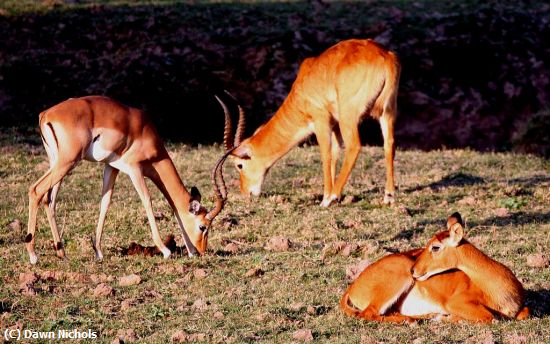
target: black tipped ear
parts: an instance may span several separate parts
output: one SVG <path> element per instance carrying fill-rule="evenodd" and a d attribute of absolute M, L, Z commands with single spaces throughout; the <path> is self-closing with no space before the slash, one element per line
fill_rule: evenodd
<path fill-rule="evenodd" d="M 450 216 L 449 217 L 447 221 L 447 228 L 450 229 L 453 224 L 457 223 L 461 225 L 462 226 L 464 226 L 464 224 L 461 216 L 459 212 L 455 212 Z"/>
<path fill-rule="evenodd" d="M 201 200 L 201 195 L 198 189 L 194 186 L 193 186 L 190 193 L 191 199 L 192 200 L 200 202 Z"/>

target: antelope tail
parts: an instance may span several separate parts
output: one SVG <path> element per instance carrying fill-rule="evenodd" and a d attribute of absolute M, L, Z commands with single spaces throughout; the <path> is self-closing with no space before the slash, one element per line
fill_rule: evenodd
<path fill-rule="evenodd" d="M 359 317 L 359 314 L 362 312 L 349 304 L 349 292 L 347 289 L 346 291 L 340 300 L 340 307 L 345 314 L 349 316 L 355 317 Z"/>

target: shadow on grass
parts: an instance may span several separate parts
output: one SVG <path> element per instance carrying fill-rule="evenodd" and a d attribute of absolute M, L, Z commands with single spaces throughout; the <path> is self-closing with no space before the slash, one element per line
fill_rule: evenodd
<path fill-rule="evenodd" d="M 439 190 L 439 189 L 451 186 L 459 187 L 475 185 L 482 184 L 486 182 L 483 178 L 469 174 L 460 172 L 451 174 L 444 177 L 439 181 L 424 185 L 421 185 L 405 190 L 405 192 L 410 192 L 419 191 L 424 189 L 429 188 L 433 190 Z"/>
<path fill-rule="evenodd" d="M 526 290 L 526 304 L 529 308 L 531 317 L 541 318 L 550 315 L 550 290 L 544 289 L 534 291 L 536 290 Z"/>
<path fill-rule="evenodd" d="M 550 177 L 542 175 L 536 175 L 531 177 L 525 178 L 517 178 L 509 180 L 508 183 L 513 184 L 525 184 L 529 185 L 542 183 L 546 183 L 550 182 Z"/>
<path fill-rule="evenodd" d="M 503 217 L 493 216 L 480 221 L 467 221 L 467 225 L 472 228 L 478 226 L 497 226 L 518 225 L 522 225 L 538 223 L 541 224 L 546 224 L 550 223 L 550 212 L 534 213 L 530 213 L 521 211 L 519 212 L 512 213 L 507 216 Z"/>

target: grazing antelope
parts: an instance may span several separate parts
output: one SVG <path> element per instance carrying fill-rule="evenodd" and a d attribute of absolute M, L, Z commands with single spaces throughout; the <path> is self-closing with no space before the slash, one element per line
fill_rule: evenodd
<path fill-rule="evenodd" d="M 522 285 L 507 267 L 491 259 L 463 238 L 464 234 L 462 221 L 459 212 L 450 216 L 447 223 L 448 230 L 438 233 L 430 240 L 425 248 L 387 256 L 367 267 L 346 291 L 340 301 L 341 308 L 347 315 L 359 317 L 369 320 L 396 322 L 411 322 L 421 318 L 434 318 L 455 322 L 461 320 L 490 323 L 496 315 L 508 318 L 525 319 L 529 314 L 528 308 L 524 306 L 524 290 Z"/>
<path fill-rule="evenodd" d="M 50 164 L 50 169 L 29 188 L 29 206 L 28 233 L 25 239 L 27 249 L 32 265 L 38 261 L 34 248 L 37 213 L 40 202 L 44 206 L 52 233 L 57 256 L 63 258 L 65 253 L 55 219 L 56 197 L 62 180 L 82 159 L 105 164 L 104 171 L 101 203 L 95 238 L 92 243 L 97 259 L 102 260 L 101 240 L 106 214 L 109 207 L 117 176 L 120 170 L 129 176 L 144 206 L 151 229 L 153 241 L 166 259 L 171 253 L 160 238 L 144 177 L 148 177 L 158 187 L 173 209 L 181 230 L 189 255 L 202 254 L 207 250 L 208 230 L 213 220 L 221 211 L 225 203 L 226 193 L 222 172 L 222 166 L 228 154 L 224 155 L 217 163 L 212 173 L 212 180 L 216 196 L 215 207 L 208 212 L 201 204 L 201 196 L 197 188 L 193 187 L 188 191 L 182 182 L 168 153 L 151 120 L 140 110 L 129 107 L 103 96 L 89 96 L 80 98 L 72 98 L 62 102 L 41 113 L 39 119 L 40 131 Z M 225 132 L 231 132 L 230 123 L 226 121 Z M 217 184 L 218 179 L 223 184 L 221 193 Z"/>
<path fill-rule="evenodd" d="M 237 140 L 232 155 L 240 175 L 241 192 L 246 195 L 259 195 L 265 175 L 272 165 L 296 145 L 314 132 L 321 152 L 324 188 L 321 206 L 326 207 L 341 198 L 342 190 L 354 166 L 361 148 L 358 126 L 366 114 L 380 121 L 383 136 L 386 167 L 386 181 L 384 203 L 393 203 L 395 194 L 393 161 L 395 152 L 394 139 L 394 123 L 396 115 L 396 99 L 400 73 L 400 66 L 397 56 L 392 52 L 386 50 L 372 40 L 346 40 L 333 46 L 317 57 L 305 59 L 300 68 L 296 79 L 288 96 L 273 117 L 250 137 L 243 141 Z M 344 147 L 344 157 L 340 172 L 336 178 L 336 170 L 340 142 Z M 226 144 L 228 149 L 233 147 Z"/>

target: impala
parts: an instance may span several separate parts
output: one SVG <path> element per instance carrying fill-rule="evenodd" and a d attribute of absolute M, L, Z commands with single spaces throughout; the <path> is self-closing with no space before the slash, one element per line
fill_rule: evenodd
<path fill-rule="evenodd" d="M 110 204 L 117 176 L 120 170 L 129 176 L 144 206 L 151 230 L 153 241 L 166 259 L 172 253 L 164 244 L 160 238 L 152 208 L 150 195 L 143 177 L 148 177 L 160 190 L 172 208 L 177 219 L 189 255 L 202 254 L 207 250 L 208 228 L 224 206 L 226 193 L 222 172 L 222 166 L 227 154 L 218 161 L 212 173 L 212 179 L 216 196 L 215 207 L 208 212 L 201 204 L 201 196 L 197 188 L 193 187 L 188 191 L 182 182 L 168 153 L 151 120 L 140 110 L 126 106 L 106 97 L 98 96 L 89 96 L 80 98 L 72 98 L 62 102 L 41 113 L 39 119 L 40 132 L 50 165 L 50 169 L 29 188 L 29 204 L 28 233 L 25 240 L 31 264 L 37 263 L 37 256 L 34 249 L 37 214 L 40 203 L 44 206 L 53 237 L 57 257 L 66 257 L 55 219 L 56 205 L 56 196 L 63 178 L 83 159 L 105 164 L 99 219 L 97 224 L 95 238 L 92 243 L 97 259 L 102 260 L 101 240 L 106 214 Z M 226 121 L 225 132 L 231 132 L 230 123 Z M 222 193 L 217 184 L 218 179 L 222 184 Z"/>
<path fill-rule="evenodd" d="M 324 189 L 321 205 L 325 207 L 338 200 L 353 168 L 361 148 L 358 126 L 365 115 L 369 115 L 379 120 L 384 140 L 384 148 L 386 167 L 386 181 L 384 203 L 393 203 L 395 191 L 393 162 L 395 153 L 394 138 L 394 123 L 396 115 L 396 99 L 400 73 L 400 66 L 397 56 L 392 52 L 386 50 L 372 40 L 348 40 L 336 44 L 317 57 L 305 59 L 300 68 L 296 79 L 288 96 L 273 117 L 250 137 L 238 144 L 232 154 L 240 174 L 240 185 L 242 194 L 259 196 L 264 178 L 270 167 L 296 145 L 310 135 L 315 134 L 321 153 Z M 336 167 L 341 143 L 344 148 L 344 159 L 339 173 L 336 178 Z"/>
<path fill-rule="evenodd" d="M 524 290 L 522 285 L 507 267 L 491 259 L 464 238 L 463 226 L 460 214 L 456 213 L 450 216 L 447 223 L 448 230 L 438 233 L 430 240 L 425 248 L 404 253 L 389 255 L 367 267 L 346 291 L 340 301 L 341 308 L 348 315 L 376 321 L 410 322 L 420 318 L 435 318 L 453 322 L 464 320 L 475 322 L 491 322 L 496 315 L 507 318 L 526 319 L 529 314 L 528 308 L 524 306 Z"/>

